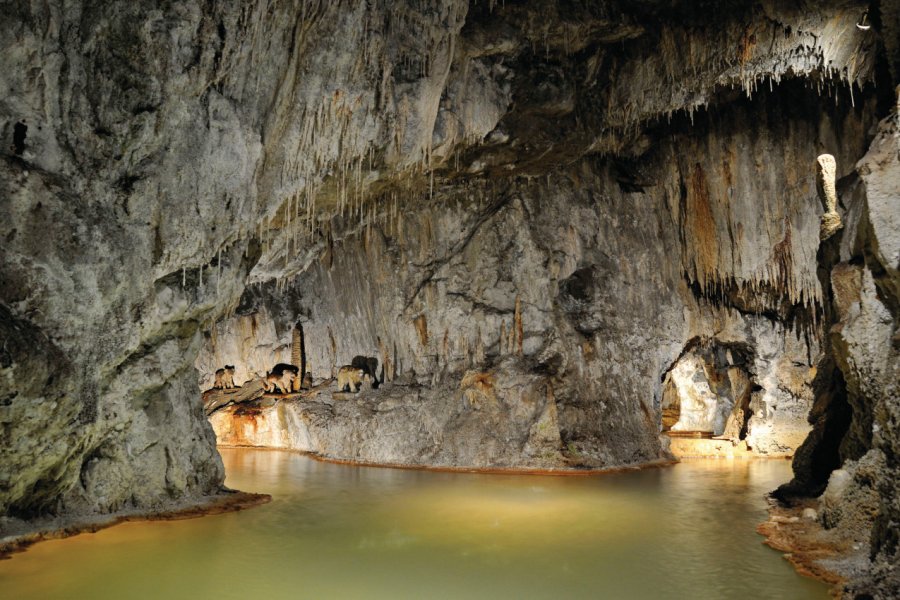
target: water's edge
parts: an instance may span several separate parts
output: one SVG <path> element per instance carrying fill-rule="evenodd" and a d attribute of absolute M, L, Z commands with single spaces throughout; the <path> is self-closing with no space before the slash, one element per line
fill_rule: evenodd
<path fill-rule="evenodd" d="M 29 547 L 42 541 L 62 539 L 85 533 L 91 533 L 126 522 L 188 519 L 243 510 L 267 503 L 272 500 L 271 495 L 237 491 L 227 491 L 220 494 L 184 503 L 159 511 L 121 511 L 105 515 L 80 516 L 64 522 L 59 518 L 30 522 L 21 531 L 0 537 L 0 560 L 10 559 L 14 553 L 24 552 Z M 672 466 L 678 463 L 678 459 L 660 459 L 643 463 L 599 469 L 533 469 L 509 467 L 465 467 L 378 463 L 333 458 L 318 454 L 287 448 L 275 448 L 258 446 L 218 445 L 224 449 L 247 449 L 296 453 L 324 463 L 364 467 L 437 472 L 512 475 L 575 476 L 593 476 Z"/>
<path fill-rule="evenodd" d="M 248 449 L 284 451 L 303 455 L 319 462 L 352 466 L 436 472 L 513 475 L 576 476 L 594 476 L 666 467 L 693 460 L 723 459 L 719 456 L 699 457 L 684 457 L 680 459 L 660 459 L 639 464 L 597 469 L 535 469 L 507 467 L 462 467 L 377 463 L 333 458 L 316 453 L 287 448 L 272 448 L 256 446 L 220 445 L 222 449 Z M 830 593 L 837 597 L 848 580 L 846 576 L 825 566 L 820 560 L 823 556 L 834 556 L 841 553 L 837 548 L 830 546 L 809 547 L 809 543 L 797 538 L 803 534 L 794 529 L 784 530 L 779 527 L 780 523 L 770 520 L 758 524 L 756 531 L 765 538 L 765 544 L 782 555 L 800 575 L 831 585 Z M 803 507 L 793 509 L 773 504 L 768 511 L 772 517 L 784 518 L 799 517 Z M 732 457 L 728 460 L 791 460 L 794 456 L 780 456 L 770 457 L 754 455 Z"/>
<path fill-rule="evenodd" d="M 773 502 L 768 511 L 771 519 L 758 525 L 756 531 L 765 538 L 764 543 L 771 548 L 782 553 L 783 558 L 789 562 L 799 574 L 825 583 L 831 586 L 830 593 L 835 597 L 841 597 L 845 586 L 850 580 L 850 573 L 846 571 L 854 560 L 866 554 L 866 550 L 854 552 L 849 544 L 826 541 L 818 535 L 824 530 L 818 522 L 802 519 L 803 505 L 787 507 Z"/>
<path fill-rule="evenodd" d="M 509 467 L 448 466 L 363 461 L 335 458 L 320 454 L 296 449 L 246 445 L 235 445 L 226 444 L 216 446 L 221 449 L 277 451 L 298 454 L 323 463 L 360 467 L 433 472 L 510 475 L 565 476 L 592 476 L 637 471 L 646 469 L 667 467 L 680 463 L 678 459 L 661 459 L 628 465 L 603 468 L 562 468 L 544 469 Z"/>
<path fill-rule="evenodd" d="M 31 546 L 42 541 L 61 539 L 84 533 L 94 533 L 103 529 L 127 522 L 144 521 L 169 521 L 195 518 L 243 510 L 268 503 L 273 499 L 270 495 L 246 492 L 223 490 L 221 493 L 177 504 L 163 510 L 153 511 L 121 511 L 105 515 L 81 516 L 66 521 L 56 518 L 26 523 L 26 529 L 0 538 L 0 560 L 12 558 L 13 554 L 25 551 Z"/>

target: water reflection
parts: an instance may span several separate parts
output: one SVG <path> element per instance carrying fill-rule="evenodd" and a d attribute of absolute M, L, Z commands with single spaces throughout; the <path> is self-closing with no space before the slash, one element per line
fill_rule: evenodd
<path fill-rule="evenodd" d="M 295 454 L 273 451 L 223 450 L 230 487 L 273 493 L 273 503 L 245 512 L 170 523 L 134 523 L 62 541 L 44 543 L 0 565 L 0 598 L 749 598 L 828 598 L 825 586 L 799 576 L 754 533 L 755 524 L 766 517 L 762 494 L 790 476 L 787 461 L 695 461 L 668 468 L 595 477 L 554 477 L 452 474 L 326 465 Z"/>

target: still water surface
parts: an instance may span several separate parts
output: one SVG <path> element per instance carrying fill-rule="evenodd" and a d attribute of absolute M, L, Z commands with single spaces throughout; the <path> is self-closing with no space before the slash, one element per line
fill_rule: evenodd
<path fill-rule="evenodd" d="M 355 467 L 320 463 L 288 451 L 222 450 L 230 487 L 273 494 L 273 503 L 247 511 L 176 522 L 130 523 L 64 540 L 44 542 L 0 564 L 0 598 L 131 599 L 457 598 L 738 599 L 827 599 L 827 586 L 797 575 L 780 554 L 764 546 L 754 526 L 766 518 L 764 493 L 790 478 L 788 461 L 689 461 L 669 468 L 587 477 L 479 475 Z"/>

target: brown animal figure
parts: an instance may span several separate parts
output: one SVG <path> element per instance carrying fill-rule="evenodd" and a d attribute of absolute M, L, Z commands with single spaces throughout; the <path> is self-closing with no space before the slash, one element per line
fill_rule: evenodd
<path fill-rule="evenodd" d="M 226 365 L 225 367 L 216 371 L 215 376 L 214 389 L 232 389 L 236 387 L 234 383 L 234 365 Z"/>
<path fill-rule="evenodd" d="M 296 376 L 290 371 L 286 371 L 281 374 L 275 373 L 268 373 L 264 381 L 265 391 L 271 393 L 275 392 L 284 394 L 292 392 L 292 384 Z"/>
<path fill-rule="evenodd" d="M 291 393 L 294 387 L 294 383 L 298 376 L 299 372 L 299 368 L 293 365 L 282 363 L 275 365 L 271 371 L 266 376 L 264 383 L 265 391 L 270 393 L 277 390 L 281 393 Z"/>
<path fill-rule="evenodd" d="M 368 380 L 369 376 L 361 369 L 349 365 L 339 368 L 337 379 L 338 391 L 349 391 L 357 393 L 361 387 L 363 382 Z"/>

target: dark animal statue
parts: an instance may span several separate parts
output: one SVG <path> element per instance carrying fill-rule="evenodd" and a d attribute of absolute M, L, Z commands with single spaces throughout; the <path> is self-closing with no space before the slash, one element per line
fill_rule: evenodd
<path fill-rule="evenodd" d="M 350 366 L 363 370 L 365 374 L 369 376 L 371 383 L 373 389 L 377 389 L 381 382 L 378 377 L 378 359 L 375 357 L 369 357 L 358 355 L 353 358 Z"/>

